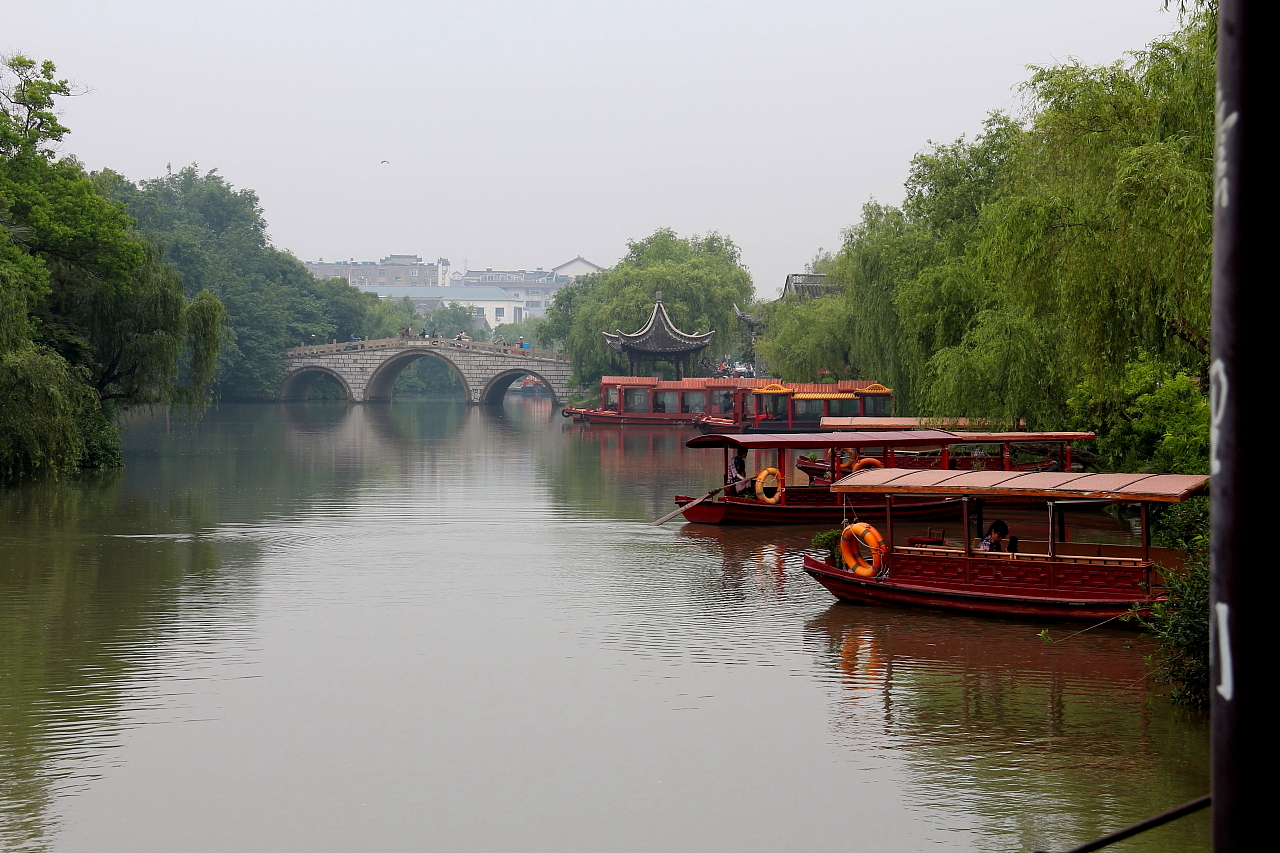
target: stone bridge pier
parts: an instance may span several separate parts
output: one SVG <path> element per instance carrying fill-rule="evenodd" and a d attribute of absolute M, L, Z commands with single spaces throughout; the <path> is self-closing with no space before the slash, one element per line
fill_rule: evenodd
<path fill-rule="evenodd" d="M 388 402 L 396 379 L 403 369 L 420 358 L 433 358 L 445 362 L 461 379 L 467 399 L 472 404 L 499 403 L 512 382 L 525 375 L 537 378 L 551 391 L 554 405 L 563 405 L 567 398 L 571 367 L 566 355 L 548 350 L 526 349 L 480 342 L 459 342 L 443 339 L 396 338 L 352 343 L 301 347 L 286 350 L 283 354 L 289 369 L 277 396 L 281 401 L 306 400 L 312 386 L 323 374 L 335 378 L 346 391 L 349 400 L 356 402 Z"/>

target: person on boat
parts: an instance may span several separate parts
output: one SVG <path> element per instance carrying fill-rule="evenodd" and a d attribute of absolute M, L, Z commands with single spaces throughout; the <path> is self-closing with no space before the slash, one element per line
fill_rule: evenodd
<path fill-rule="evenodd" d="M 748 451 L 747 447 L 739 447 L 735 455 L 730 461 L 729 470 L 726 475 L 727 491 L 731 495 L 741 497 L 754 497 L 754 489 L 748 476 L 746 462 Z"/>
<path fill-rule="evenodd" d="M 992 552 L 1002 552 L 1004 549 L 1000 543 L 1008 536 L 1009 532 L 1007 524 L 1003 520 L 997 519 L 990 524 L 984 537 L 979 541 L 978 550 Z"/>

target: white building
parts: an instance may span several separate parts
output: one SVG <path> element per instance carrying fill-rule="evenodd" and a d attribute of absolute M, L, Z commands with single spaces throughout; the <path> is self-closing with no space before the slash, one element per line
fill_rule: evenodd
<path fill-rule="evenodd" d="M 418 255 L 388 255 L 380 261 L 305 261 L 310 273 L 320 279 L 344 278 L 359 289 L 388 298 L 409 297 L 417 306 L 429 309 L 451 302 L 473 306 L 491 328 L 505 322 L 519 322 L 524 319 L 543 316 L 553 300 L 556 292 L 579 276 L 594 272 L 603 268 L 579 256 L 552 269 L 518 270 L 466 270 L 450 271 L 450 262 L 443 257 L 432 263 L 425 263 Z M 441 292 L 430 293 L 426 288 L 440 288 Z M 499 290 L 505 295 L 500 298 L 493 292 Z"/>
<path fill-rule="evenodd" d="M 457 286 L 441 287 L 431 286 L 403 287 L 387 285 L 355 285 L 359 290 L 376 294 L 379 298 L 396 299 L 409 298 L 416 308 L 427 311 L 454 303 L 470 308 L 475 316 L 483 321 L 483 325 L 490 329 L 505 323 L 519 322 L 531 315 L 526 311 L 523 300 L 514 297 L 500 287 L 465 287 Z"/>

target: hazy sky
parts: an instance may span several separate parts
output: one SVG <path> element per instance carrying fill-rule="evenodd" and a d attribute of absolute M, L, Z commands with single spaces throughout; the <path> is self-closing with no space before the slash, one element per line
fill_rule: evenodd
<path fill-rule="evenodd" d="M 1111 62 L 1177 25 L 1158 0 L 806 0 L 754 2 L 648 0 L 642 3 L 489 0 L 325 2 L 134 0 L 127 3 L 42 1 L 6 7 L 0 50 L 55 60 L 61 72 L 90 90 L 67 104 L 64 121 L 73 129 L 64 147 L 93 169 L 108 166 L 137 179 L 195 162 L 260 195 L 275 243 L 305 259 L 376 258 L 389 253 L 415 253 L 480 268 L 553 266 L 580 254 L 607 266 L 625 252 L 625 242 L 669 225 L 682 234 L 720 231 L 736 240 L 763 296 L 770 296 L 821 247 L 833 248 L 868 197 L 898 203 L 910 158 L 928 142 L 973 133 L 991 109 L 1016 109 L 1027 66 L 1076 58 L 1089 63 Z"/>

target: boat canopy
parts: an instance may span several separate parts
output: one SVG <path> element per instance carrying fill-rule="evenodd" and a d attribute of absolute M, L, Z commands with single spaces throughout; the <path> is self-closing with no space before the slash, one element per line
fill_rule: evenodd
<path fill-rule="evenodd" d="M 913 447 L 964 444 L 1003 443 L 1030 443 L 1092 439 L 1096 434 L 1088 432 L 1061 432 L 963 433 L 932 429 L 912 429 L 908 430 L 880 430 L 872 432 L 843 431 L 839 432 L 783 434 L 712 434 L 698 436 L 687 441 L 685 446 L 693 448 L 744 447 L 750 449 L 828 449 L 850 447 Z"/>
<path fill-rule="evenodd" d="M 742 447 L 752 450 L 765 449 L 825 449 L 849 447 L 905 447 L 956 443 L 955 434 L 937 430 L 912 430 L 906 431 L 770 434 L 716 434 L 700 435 L 686 441 L 686 447 L 697 448 Z"/>
<path fill-rule="evenodd" d="M 1049 499 L 1096 499 L 1120 502 L 1161 502 L 1176 503 L 1207 492 L 1210 477 L 1203 475 L 989 471 L 957 471 L 953 470 L 885 468 L 861 470 L 847 476 L 830 486 L 832 492 L 923 495 L 930 494 L 981 497 L 1027 497 Z"/>
<path fill-rule="evenodd" d="M 1058 441 L 1068 441 L 1091 440 L 1096 438 L 1096 434 L 1092 432 L 968 432 L 954 432 L 960 443 L 1034 443 Z"/>

